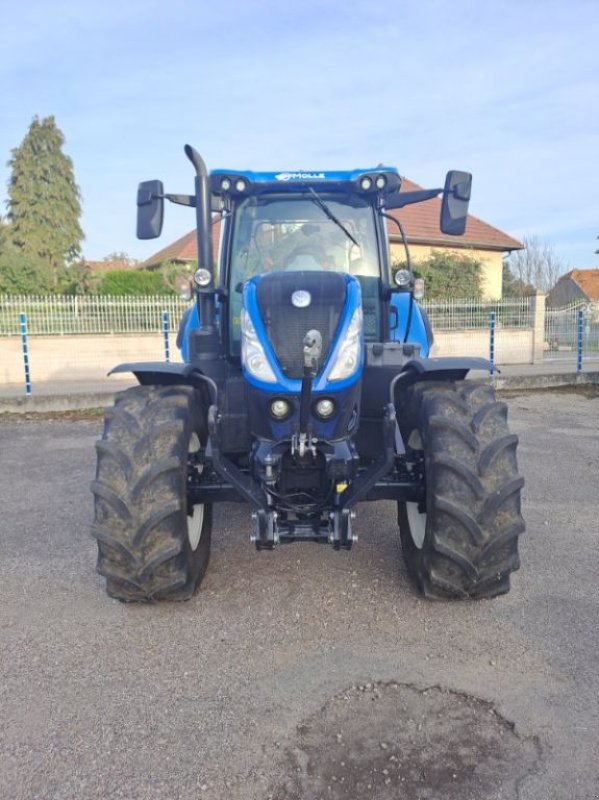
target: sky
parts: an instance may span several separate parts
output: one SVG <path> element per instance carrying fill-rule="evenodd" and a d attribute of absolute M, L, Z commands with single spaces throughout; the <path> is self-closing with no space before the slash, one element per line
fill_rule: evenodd
<path fill-rule="evenodd" d="M 31 0 L 21 4 L 0 0 L 0 214 L 5 215 L 11 149 L 20 144 L 33 117 L 53 115 L 66 140 L 64 151 L 71 157 L 82 197 L 85 258 L 98 261 L 115 250 L 142 260 L 193 228 L 193 211 L 168 204 L 162 238 L 144 243 L 135 239 L 136 187 L 140 180 L 162 178 L 167 192 L 192 192 L 193 172 L 182 151 L 185 143 L 195 145 L 211 169 L 300 170 L 352 169 L 386 163 L 423 186 L 441 186 L 448 168 L 473 172 L 472 213 L 516 238 L 533 235 L 550 244 L 566 269 L 599 266 L 599 59 L 599 0 L 527 0 L 380 2 L 359 0 L 237 1 L 218 3 L 201 0 Z"/>

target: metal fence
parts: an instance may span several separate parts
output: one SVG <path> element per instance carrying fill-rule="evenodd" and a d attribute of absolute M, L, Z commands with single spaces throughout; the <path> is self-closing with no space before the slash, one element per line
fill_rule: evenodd
<path fill-rule="evenodd" d="M 97 296 L 14 296 L 0 295 L 0 335 L 19 335 L 19 313 L 26 313 L 29 335 L 124 333 L 142 333 L 162 330 L 162 313 L 168 311 L 172 331 L 177 327 L 179 319 L 190 303 L 175 296 L 125 296 L 119 297 Z M 471 299 L 439 301 L 427 301 L 423 302 L 434 330 L 484 329 L 488 327 L 490 313 L 494 311 L 497 327 L 523 328 L 532 327 L 533 303 L 531 297 L 490 302 Z"/>
<path fill-rule="evenodd" d="M 478 329 L 488 328 L 491 313 L 495 313 L 495 319 L 497 327 L 528 328 L 533 327 L 534 299 L 529 297 L 513 299 L 505 299 L 494 301 L 486 301 L 475 299 L 456 299 L 441 301 L 425 301 L 423 304 L 428 314 L 433 330 L 440 331 Z"/>
<path fill-rule="evenodd" d="M 573 358 L 578 348 L 582 350 L 586 357 L 599 358 L 599 303 L 593 303 L 577 302 L 561 308 L 545 308 L 545 349 L 544 356 L 546 360 L 565 360 Z"/>
<path fill-rule="evenodd" d="M 115 364 L 134 361 L 181 360 L 172 338 L 189 303 L 175 296 L 131 296 L 117 297 L 95 296 L 0 296 L 0 393 L 25 382 L 26 394 L 30 394 L 32 383 L 102 380 Z M 545 309 L 542 297 L 491 301 L 470 300 L 428 301 L 424 303 L 435 333 L 436 356 L 482 356 L 499 365 L 527 365 L 560 358 L 550 369 L 581 371 L 595 368 L 599 358 L 599 304 L 576 304 L 560 309 Z"/>
<path fill-rule="evenodd" d="M 20 333 L 19 315 L 25 312 L 29 335 L 132 333 L 156 332 L 162 330 L 163 312 L 168 312 L 171 329 L 176 329 L 179 319 L 190 303 L 175 296 L 126 296 L 118 297 L 96 296 L 13 296 L 0 295 L 0 336 L 16 335 Z"/>

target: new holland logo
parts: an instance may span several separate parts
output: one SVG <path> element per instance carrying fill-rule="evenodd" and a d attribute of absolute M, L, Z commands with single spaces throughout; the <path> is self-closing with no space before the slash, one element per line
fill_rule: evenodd
<path fill-rule="evenodd" d="M 311 302 L 311 295 L 308 291 L 304 290 L 298 290 L 293 293 L 291 297 L 291 301 L 294 306 L 298 308 L 304 308 L 309 306 Z"/>
<path fill-rule="evenodd" d="M 283 172 L 275 175 L 276 180 L 285 182 L 292 180 L 317 180 L 326 179 L 326 175 L 322 172 L 318 173 L 306 172 Z"/>

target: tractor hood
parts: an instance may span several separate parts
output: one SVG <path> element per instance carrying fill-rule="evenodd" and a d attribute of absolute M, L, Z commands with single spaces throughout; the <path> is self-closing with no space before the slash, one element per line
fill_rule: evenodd
<path fill-rule="evenodd" d="M 244 286 L 242 324 L 242 363 L 246 379 L 258 388 L 294 394 L 300 391 L 305 357 L 304 348 L 307 334 L 316 332 L 319 341 L 316 357 L 314 391 L 337 391 L 355 383 L 361 375 L 363 356 L 363 339 L 360 284 L 355 277 L 334 272 L 300 270 L 296 271 L 281 271 L 255 276 Z"/>

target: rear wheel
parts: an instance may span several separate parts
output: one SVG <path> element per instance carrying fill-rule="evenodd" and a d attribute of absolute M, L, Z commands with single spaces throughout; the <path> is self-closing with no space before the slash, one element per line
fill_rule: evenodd
<path fill-rule="evenodd" d="M 103 436 L 97 443 L 97 473 L 92 488 L 95 498 L 95 517 L 92 530 L 98 545 L 97 571 L 105 577 L 108 595 L 124 601 L 184 600 L 189 598 L 200 583 L 207 567 L 210 553 L 212 510 L 210 505 L 190 505 L 187 490 L 190 472 L 201 471 L 201 454 L 206 438 L 206 413 L 200 394 L 191 387 L 162 387 L 138 386 L 116 395 L 114 407 L 106 412 Z"/>
<path fill-rule="evenodd" d="M 517 542 L 525 527 L 520 511 L 520 492 L 524 481 L 518 474 L 516 457 L 517 437 L 508 431 L 506 405 L 496 400 L 493 389 L 486 384 L 465 381 L 457 383 L 422 383 L 414 385 L 407 393 L 398 415 L 408 458 L 416 468 L 424 471 L 427 500 L 423 503 L 398 503 L 398 514 L 403 554 L 409 572 L 424 595 L 431 598 L 488 598 L 508 592 L 510 587 L 510 574 L 519 568 Z"/>

